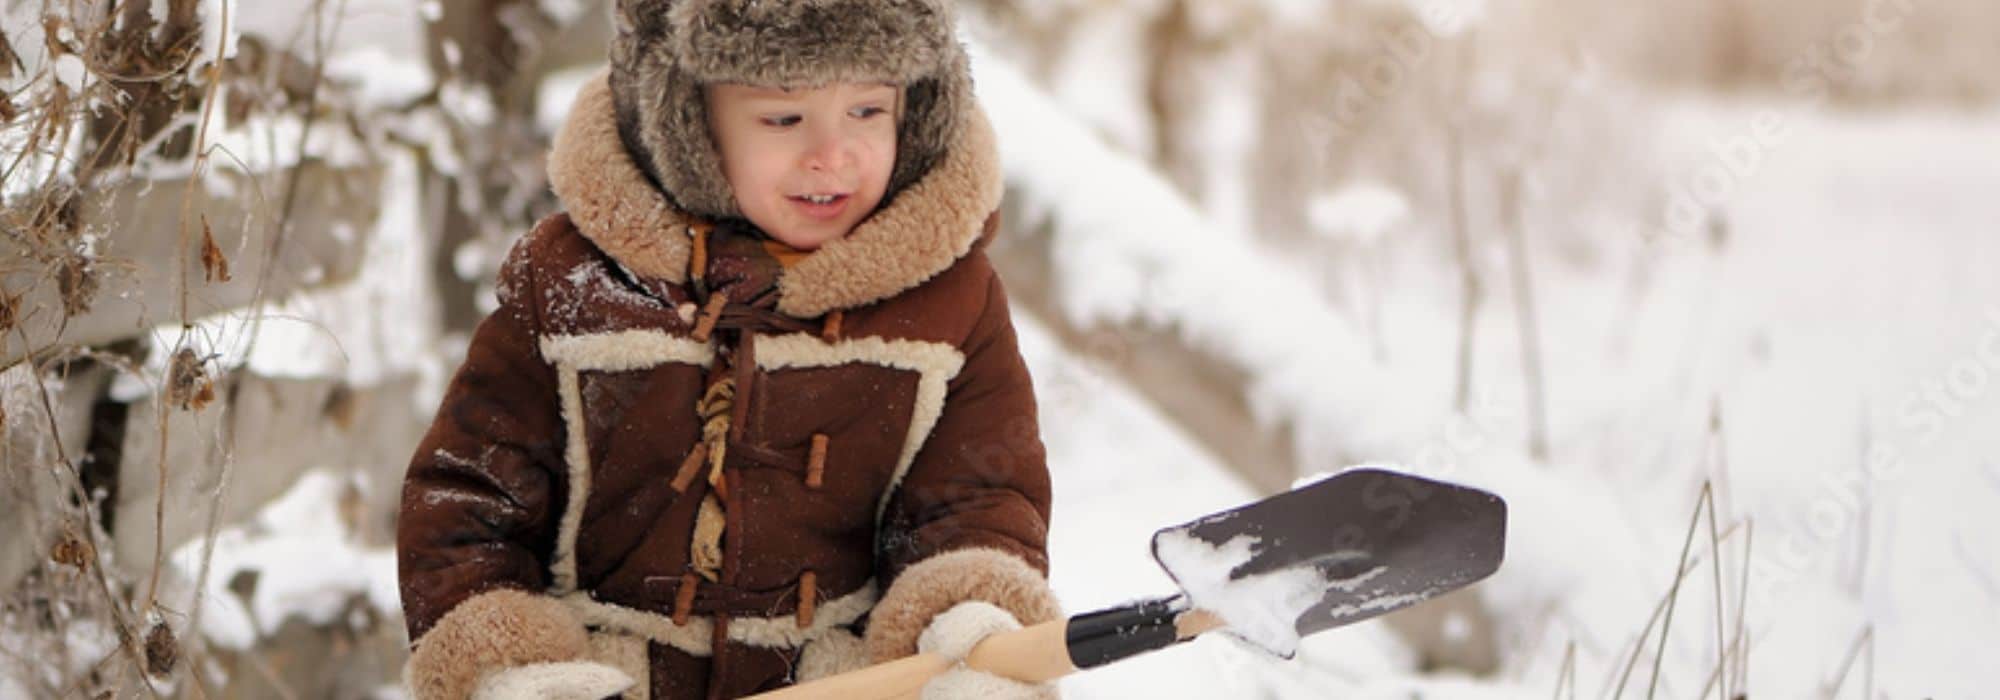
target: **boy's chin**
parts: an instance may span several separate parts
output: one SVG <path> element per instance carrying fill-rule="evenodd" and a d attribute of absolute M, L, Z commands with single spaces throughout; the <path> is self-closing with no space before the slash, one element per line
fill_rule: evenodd
<path fill-rule="evenodd" d="M 848 228 L 836 223 L 821 226 L 793 227 L 784 227 L 766 230 L 766 234 L 792 248 L 803 251 L 815 250 L 827 243 L 845 236 L 848 232 Z"/>

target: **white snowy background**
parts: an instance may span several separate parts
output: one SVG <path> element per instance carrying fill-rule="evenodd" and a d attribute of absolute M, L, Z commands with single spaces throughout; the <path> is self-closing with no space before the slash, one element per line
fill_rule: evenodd
<path fill-rule="evenodd" d="M 1152 531 L 1265 495 L 1237 464 L 1135 385 L 1119 344 L 1174 341 L 1238 373 L 1237 396 L 1290 452 L 1299 478 L 1357 463 L 1389 464 L 1494 490 L 1510 503 L 1507 565 L 1471 593 L 1488 622 L 1446 619 L 1445 635 L 1488 634 L 1498 662 L 1484 673 L 1430 665 L 1418 645 L 1379 619 L 1309 637 L 1295 661 L 1273 660 L 1213 637 L 1066 679 L 1066 697 L 1704 697 L 1726 647 L 1729 692 L 1769 698 L 1969 698 L 1990 696 L 2000 674 L 1990 663 L 2000 622 L 2000 144 L 2000 107 L 1977 99 L 1879 98 L 1852 103 L 1786 87 L 1735 88 L 1641 81 L 1585 58 L 1556 73 L 1567 97 L 1550 106 L 1530 80 L 1474 69 L 1466 99 L 1482 108 L 1463 137 L 1482 144 L 1467 172 L 1516 162 L 1539 351 L 1524 359 L 1523 318 L 1500 208 L 1472 207 L 1484 296 L 1475 316 L 1468 405 L 1456 408 L 1463 261 L 1455 252 L 1445 169 L 1396 165 L 1421 147 L 1358 146 L 1352 160 L 1277 217 L 1260 191 L 1273 139 L 1297 150 L 1326 143 L 1309 132 L 1272 139 L 1254 73 L 1267 66 L 1220 49 L 1201 70 L 1175 76 L 1200 118 L 1168 128 L 1145 117 L 1148 52 L 1133 19 L 1186 11 L 1194 23 L 1319 26 L 1391 11 L 1390 0 L 1040 2 L 966 15 L 980 97 L 1000 132 L 1012 226 L 1048 265 L 1041 305 L 1014 309 L 1036 385 L 1055 486 L 1052 584 L 1073 613 L 1174 590 L 1148 554 Z M 426 232 L 414 161 L 388 150 L 380 216 L 355 280 L 282 299 L 252 333 L 235 314 L 208 321 L 223 363 L 273 377 L 341 377 L 361 386 L 401 372 L 425 378 L 411 401 L 432 407 L 465 339 L 438 332 L 429 259 L 452 254 L 461 271 L 484 275 L 504 240 L 443 253 Z M 287 620 L 340 626 L 360 599 L 382 616 L 398 616 L 392 551 L 380 530 L 362 534 L 338 509 L 344 498 L 394 493 L 377 466 L 315 464 L 252 518 L 173 549 L 171 593 L 192 604 L 192 581 L 205 580 L 198 634 L 212 647 L 241 650 L 268 643 Z M 358 83 L 362 99 L 394 104 L 431 88 L 421 29 L 432 4 L 350 0 L 328 75 Z M 1412 3 L 1437 53 L 1402 70 L 1448 71 L 1441 46 L 1484 31 L 1492 45 L 1470 65 L 1506 65 L 1544 3 Z M 0 658 L 0 698 L 33 697 L 23 672 L 72 673 L 116 646 L 103 628 L 71 627 L 71 668 L 29 671 Z M 251 170 L 281 164 L 296 124 L 249 125 L 231 133 Z M 228 3 L 241 31 L 281 36 L 299 21 L 298 2 Z M 1678 595 L 1675 572 L 1703 484 L 1712 484 L 1722 539 L 1718 571 L 1704 512 Z M 557 125 L 587 66 L 550 74 L 538 87 L 542 133 Z M 1082 17 L 1063 39 L 1033 39 L 1001 18 Z M 1546 453 L 1531 450 L 1530 384 L 1545 395 Z M 543 0 L 550 14 L 596 21 L 601 8 Z M 1112 351 L 1080 346 L 1063 329 L 1103 329 Z M 1363 38 L 1360 59 L 1333 81 L 1396 49 Z M 448 99 L 459 118 L 478 119 L 484 95 Z M 1423 124 L 1369 132 L 1431 144 Z M 1672 594 L 1676 604 L 1665 638 L 1650 616 Z M 1424 120 L 1425 108 L 1393 96 L 1396 119 Z M 227 588 L 244 571 L 261 574 L 248 599 Z M 120 378 L 119 396 L 144 396 L 143 382 Z M 1180 166 L 1161 167 L 1161 142 L 1171 142 Z M 396 697 L 391 676 L 372 692 Z"/>

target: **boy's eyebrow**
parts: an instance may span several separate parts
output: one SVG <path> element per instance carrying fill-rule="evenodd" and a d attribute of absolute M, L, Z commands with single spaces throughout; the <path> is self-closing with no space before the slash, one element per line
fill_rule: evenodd
<path fill-rule="evenodd" d="M 795 90 L 785 88 L 759 85 L 745 85 L 741 87 L 749 97 L 758 98 L 789 98 L 796 94 Z"/>
<path fill-rule="evenodd" d="M 898 94 L 896 90 L 901 86 L 887 82 L 883 83 L 870 84 L 858 92 L 856 96 L 850 99 L 854 101 L 865 101 L 894 100 Z M 877 90 L 886 89 L 890 91 L 883 94 L 877 94 Z"/>

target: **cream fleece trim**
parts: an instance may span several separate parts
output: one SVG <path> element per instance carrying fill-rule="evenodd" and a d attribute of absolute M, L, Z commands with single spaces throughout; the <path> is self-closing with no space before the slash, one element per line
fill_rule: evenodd
<path fill-rule="evenodd" d="M 878 524 L 891 495 L 895 492 L 942 414 L 949 382 L 963 369 L 965 357 L 958 349 L 947 344 L 913 340 L 886 340 L 873 336 L 843 340 L 830 344 L 810 333 L 758 337 L 756 351 L 758 365 L 767 370 L 865 363 L 920 373 L 909 427 L 890 482 L 879 499 L 876 517 Z"/>
<path fill-rule="evenodd" d="M 461 700 L 469 696 L 483 676 L 504 668 L 536 663 L 575 660 L 589 650 L 585 628 L 568 607 L 553 598 L 509 589 L 485 592 L 457 604 L 417 641 L 404 669 L 404 683 L 416 700 Z"/>
<path fill-rule="evenodd" d="M 568 468 L 567 501 L 560 522 L 551 569 L 553 581 L 550 592 L 559 595 L 576 590 L 577 583 L 575 546 L 590 485 L 590 468 L 586 434 L 586 424 L 582 407 L 578 371 L 576 365 L 565 363 L 558 365 L 559 388 L 561 408 L 567 431 L 565 458 Z"/>
<path fill-rule="evenodd" d="M 555 136 L 547 167 L 552 189 L 567 208 L 579 232 L 632 272 L 678 284 L 685 282 L 686 264 L 692 246 L 684 233 L 690 217 L 669 204 L 642 173 L 624 148 L 618 132 L 607 72 L 589 80 L 575 98 L 569 118 Z"/>
<path fill-rule="evenodd" d="M 856 635 L 838 627 L 815 639 L 808 641 L 801 649 L 795 674 L 796 682 L 803 683 L 859 669 L 869 665 L 869 658 L 865 643 Z"/>
<path fill-rule="evenodd" d="M 965 601 L 986 601 L 1008 612 L 1024 626 L 1059 618 L 1062 612 L 1044 576 L 1017 556 L 992 548 L 967 548 L 941 553 L 909 566 L 897 577 L 871 614 L 866 639 L 871 657 L 877 663 L 916 654 L 919 637 L 938 615 Z"/>
<path fill-rule="evenodd" d="M 541 352 L 550 363 L 571 365 L 583 371 L 623 371 L 649 368 L 668 363 L 680 363 L 708 367 L 713 361 L 713 345 L 652 329 L 637 329 L 623 331 L 587 334 L 544 336 L 540 341 Z"/>
<path fill-rule="evenodd" d="M 798 318 L 813 318 L 835 309 L 864 305 L 915 287 L 946 269 L 968 252 L 982 233 L 986 217 L 999 206 L 1004 187 L 994 131 L 982 109 L 970 109 L 958 140 L 931 171 L 857 226 L 847 237 L 826 244 L 781 276 L 779 311 Z M 672 206 L 641 172 L 619 139 L 611 93 L 603 74 L 582 87 L 550 153 L 548 169 L 551 185 L 580 233 L 630 271 L 677 284 L 684 283 L 691 248 L 686 229 L 696 219 Z"/>
<path fill-rule="evenodd" d="M 816 607 L 812 624 L 802 629 L 797 626 L 797 615 L 766 617 L 730 617 L 727 635 L 731 641 L 759 647 L 781 649 L 796 648 L 838 627 L 850 624 L 874 607 L 878 596 L 875 584 L 871 579 L 857 590 L 821 603 Z M 562 599 L 587 626 L 635 635 L 672 646 L 695 657 L 712 655 L 713 620 L 705 616 L 690 616 L 685 625 L 676 625 L 670 616 L 598 601 L 583 593 L 573 593 Z"/>
<path fill-rule="evenodd" d="M 621 695 L 621 700 L 650 700 L 651 680 L 651 662 L 647 640 L 642 637 L 614 632 L 600 632 L 589 633 L 590 659 L 622 671 L 636 682 Z"/>

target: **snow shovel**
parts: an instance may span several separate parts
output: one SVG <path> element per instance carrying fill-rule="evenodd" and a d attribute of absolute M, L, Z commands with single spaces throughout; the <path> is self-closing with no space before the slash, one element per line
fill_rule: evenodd
<path fill-rule="evenodd" d="M 1217 629 L 1282 658 L 1293 658 L 1300 637 L 1388 613 L 1483 579 L 1497 570 L 1503 560 L 1506 508 L 1502 499 L 1484 491 L 1376 468 L 1357 468 L 1236 508 L 1156 532 L 1152 555 L 1182 589 L 1182 593 L 1055 620 L 985 638 L 964 660 L 969 667 L 1024 681 L 1043 682 L 1176 644 Z M 800 700 L 812 698 L 916 698 L 926 681 L 954 666 L 951 660 L 936 654 L 920 654 L 755 696 L 758 700 Z"/>

